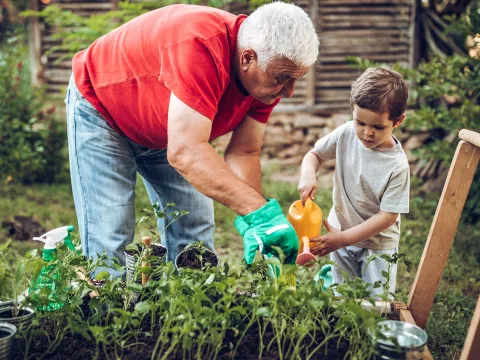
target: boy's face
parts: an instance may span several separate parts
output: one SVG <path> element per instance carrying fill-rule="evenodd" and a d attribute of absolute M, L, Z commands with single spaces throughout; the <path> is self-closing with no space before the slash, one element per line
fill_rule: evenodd
<path fill-rule="evenodd" d="M 359 139 L 366 148 L 370 148 L 387 149 L 395 146 L 395 142 L 392 136 L 393 129 L 398 127 L 403 121 L 405 117 L 404 113 L 398 120 L 394 126 L 393 122 L 389 118 L 388 112 L 384 112 L 383 114 L 378 114 L 369 110 L 359 107 L 355 103 L 353 111 L 354 127 Z"/>

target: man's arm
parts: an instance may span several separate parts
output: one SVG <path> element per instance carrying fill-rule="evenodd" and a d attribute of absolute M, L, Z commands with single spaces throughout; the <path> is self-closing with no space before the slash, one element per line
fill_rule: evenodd
<path fill-rule="evenodd" d="M 312 253 L 319 256 L 324 256 L 343 247 L 354 245 L 359 242 L 368 239 L 386 229 L 395 223 L 399 213 L 392 213 L 381 211 L 366 221 L 350 229 L 344 231 L 340 231 L 332 227 L 325 220 L 325 226 L 329 232 L 325 235 L 311 240 L 311 242 L 319 244 L 313 247 L 312 248 Z"/>
<path fill-rule="evenodd" d="M 261 186 L 261 172 L 260 159 L 261 147 L 266 126 L 266 124 L 260 123 L 247 115 L 244 120 L 233 133 L 226 150 L 224 158 L 226 162 L 236 175 L 250 186 L 260 193 L 262 193 Z"/>
<path fill-rule="evenodd" d="M 208 142 L 211 134 L 212 123 L 209 119 L 185 104 L 172 93 L 170 99 L 168 118 L 168 138 L 167 157 L 170 164 L 189 182 L 200 192 L 230 208 L 240 215 L 245 215 L 266 205 L 266 199 L 253 187 L 238 177 L 234 173 L 212 147 Z"/>

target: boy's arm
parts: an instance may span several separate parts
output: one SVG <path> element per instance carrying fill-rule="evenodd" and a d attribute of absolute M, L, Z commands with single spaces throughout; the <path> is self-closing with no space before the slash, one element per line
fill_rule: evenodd
<path fill-rule="evenodd" d="M 316 192 L 317 186 L 317 182 L 316 175 L 322 163 L 317 154 L 312 150 L 305 155 L 301 167 L 301 174 L 298 186 L 298 189 L 303 206 L 307 198 L 309 197 L 313 200 Z"/>
<path fill-rule="evenodd" d="M 319 244 L 311 248 L 312 253 L 319 256 L 324 256 L 341 248 L 352 245 L 364 240 L 368 239 L 386 229 L 395 223 L 399 213 L 391 213 L 383 211 L 380 211 L 365 222 L 345 231 L 340 231 L 329 225 L 327 221 L 325 221 L 325 226 L 329 232 L 325 235 L 312 239 L 310 241 Z"/>

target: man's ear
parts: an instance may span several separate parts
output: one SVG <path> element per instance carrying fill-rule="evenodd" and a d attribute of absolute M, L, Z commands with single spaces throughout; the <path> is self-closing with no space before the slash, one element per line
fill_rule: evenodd
<path fill-rule="evenodd" d="M 243 71 L 247 71 L 250 66 L 253 62 L 257 60 L 257 55 L 255 51 L 251 49 L 247 49 L 247 50 L 242 51 L 241 56 L 241 68 Z"/>
<path fill-rule="evenodd" d="M 396 128 L 400 126 L 404 120 L 406 116 L 405 114 L 402 114 L 398 119 L 397 121 L 393 127 L 394 128 Z"/>

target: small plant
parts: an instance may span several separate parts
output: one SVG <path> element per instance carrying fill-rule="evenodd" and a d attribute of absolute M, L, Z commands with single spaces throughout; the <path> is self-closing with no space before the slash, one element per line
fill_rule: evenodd
<path fill-rule="evenodd" d="M 141 217 L 138 222 L 138 226 L 145 223 L 148 224 L 152 246 L 147 248 L 143 243 L 134 243 L 127 245 L 124 249 L 126 257 L 127 267 L 127 278 L 132 281 L 136 281 L 142 273 L 150 276 L 154 272 L 161 267 L 159 266 L 166 261 L 167 248 L 160 244 L 162 234 L 166 231 L 166 229 L 183 216 L 189 213 L 183 210 L 174 210 L 175 203 L 168 203 L 163 207 L 157 202 L 151 206 L 143 209 L 147 214 Z M 159 219 L 163 219 L 165 223 L 163 230 L 159 233 L 157 226 Z M 143 263 L 147 263 L 151 266 L 142 266 Z"/>
<path fill-rule="evenodd" d="M 176 260 L 176 264 L 177 268 L 184 268 L 186 267 L 194 269 L 203 269 L 209 266 L 218 266 L 218 256 L 214 252 L 207 248 L 203 246 L 203 242 L 201 241 L 199 242 L 191 243 L 186 246 L 183 251 L 180 252 Z"/>
<path fill-rule="evenodd" d="M 382 274 L 385 279 L 385 282 L 378 281 L 373 284 L 373 288 L 377 288 L 382 287 L 384 291 L 381 298 L 385 301 L 388 301 L 390 297 L 395 297 L 394 293 L 389 292 L 391 272 L 394 265 L 399 263 L 400 260 L 402 260 L 406 267 L 406 271 L 410 273 L 412 266 L 412 261 L 407 255 L 403 253 L 398 253 L 396 252 L 392 254 L 385 254 L 379 255 L 375 254 L 369 257 L 365 266 L 365 268 L 373 261 L 376 259 L 383 260 L 387 262 L 388 266 L 387 270 L 382 270 Z"/>

